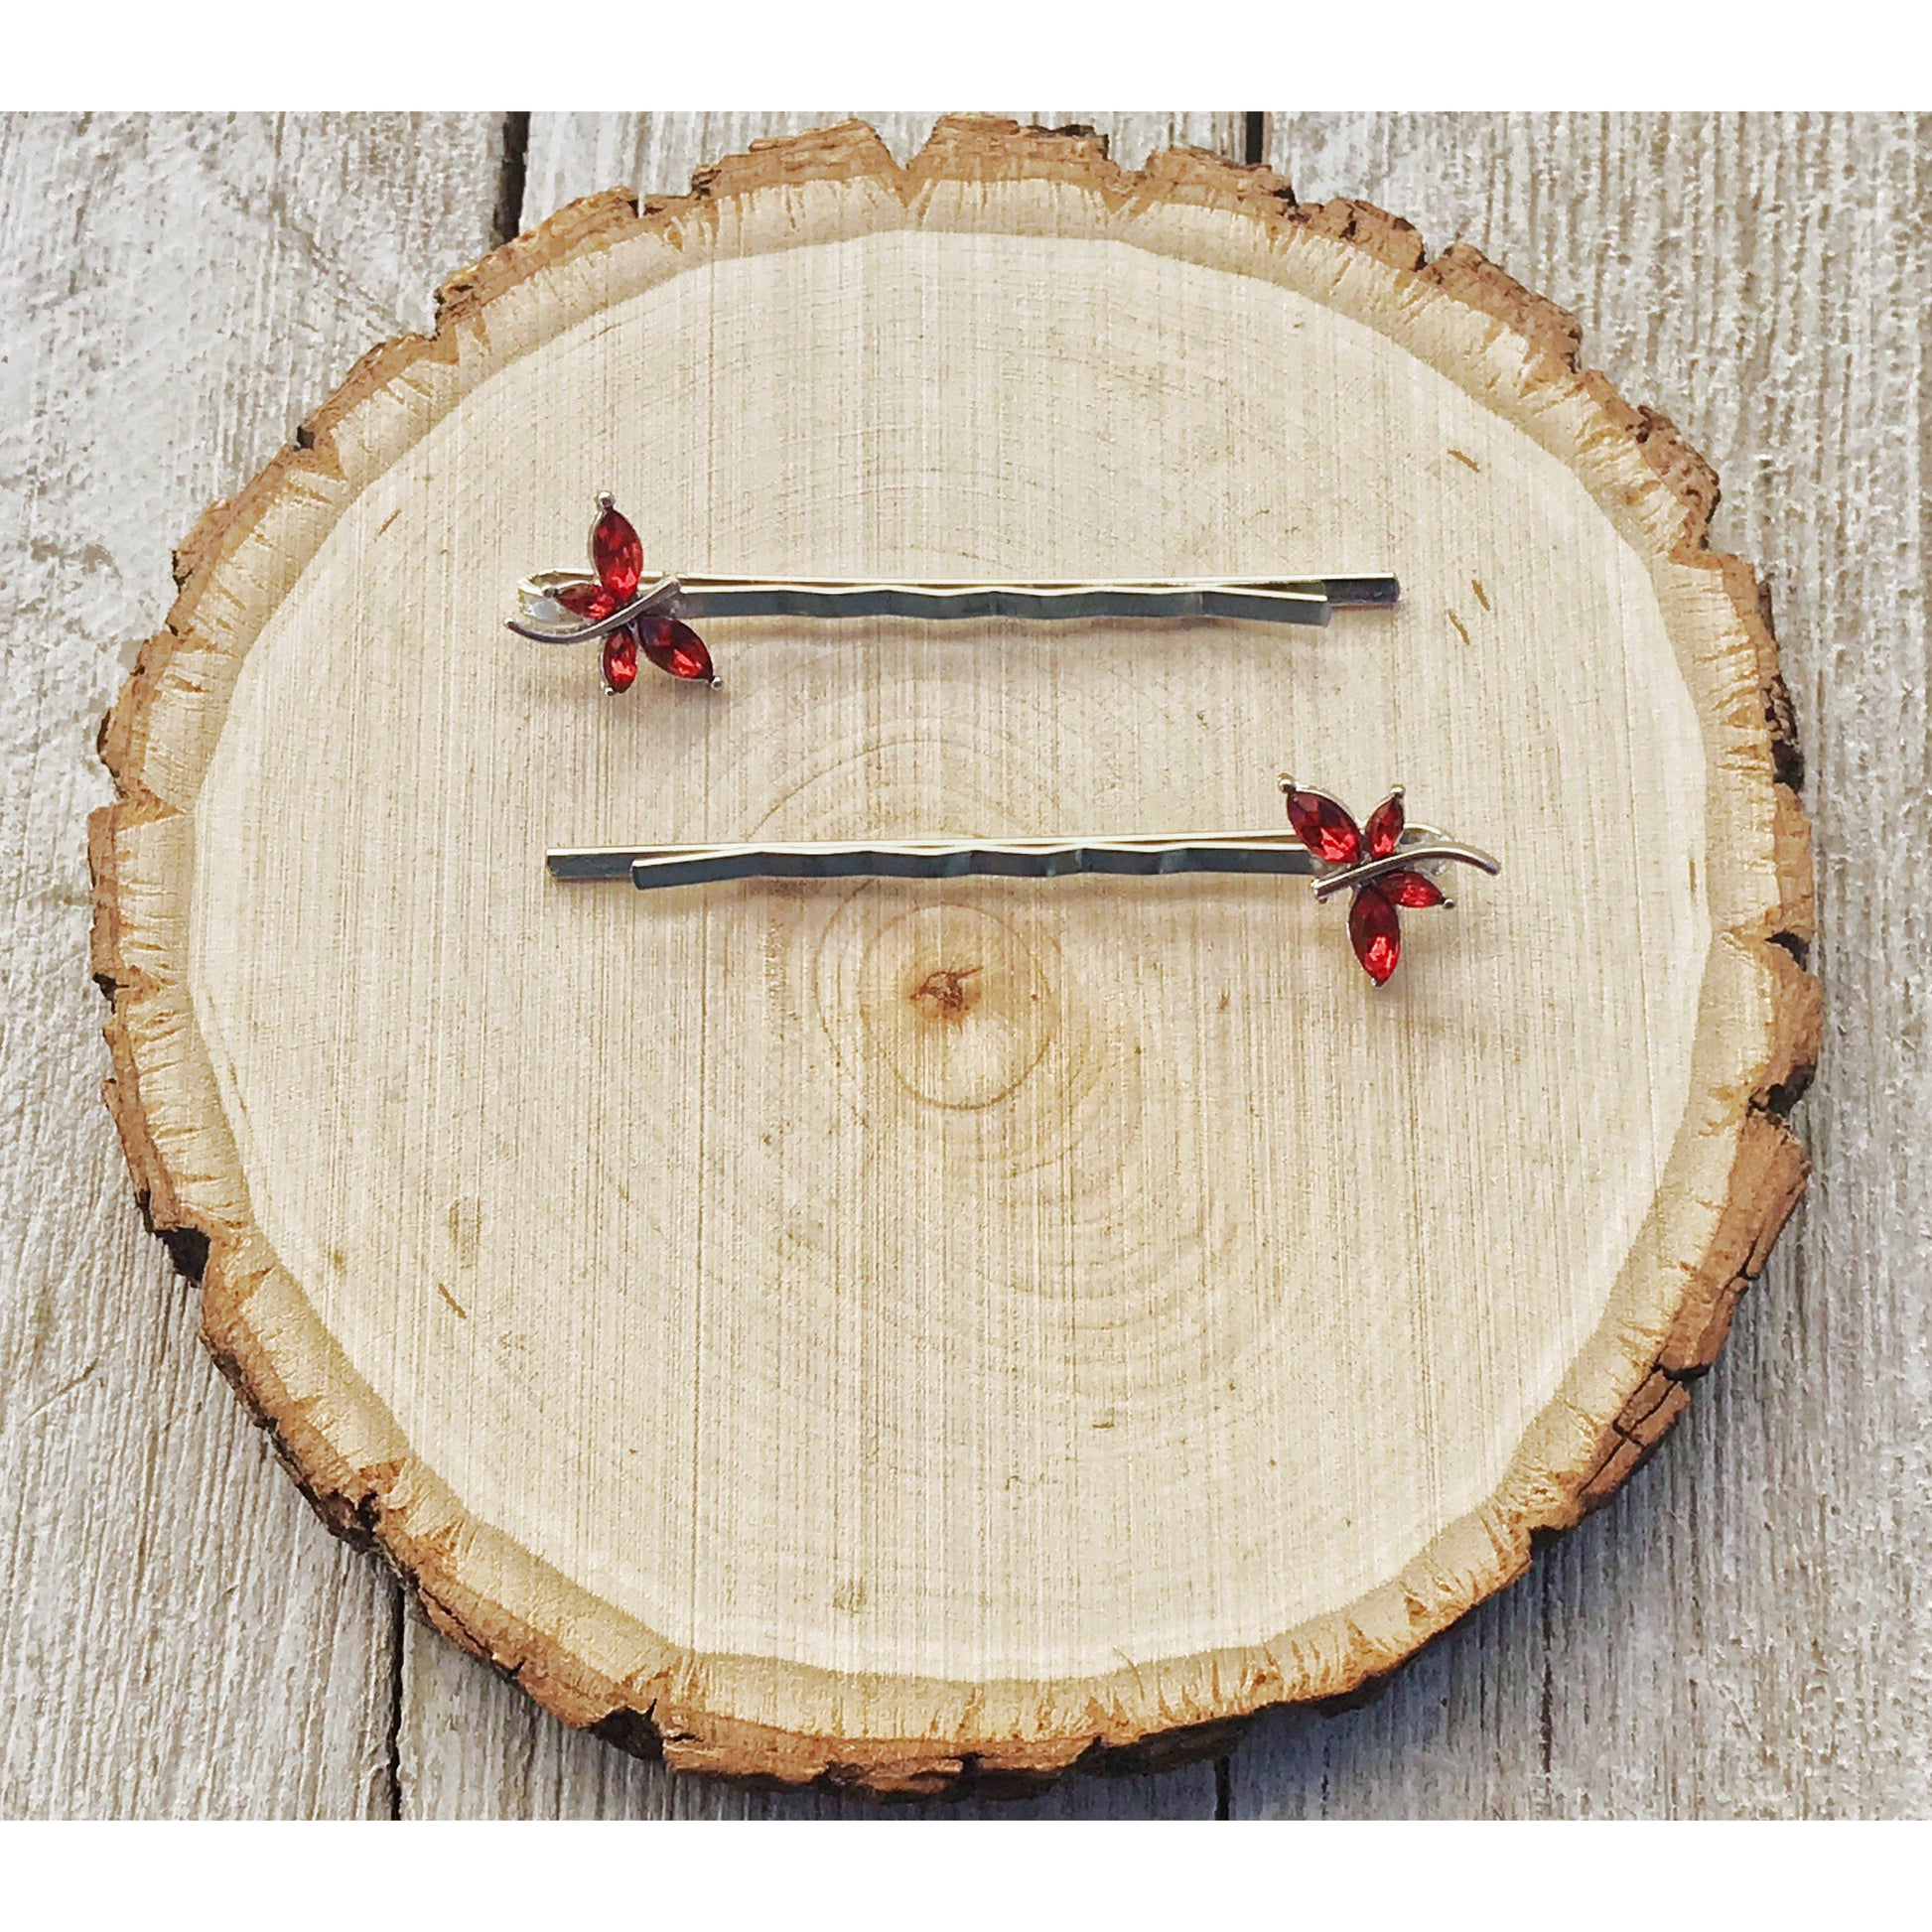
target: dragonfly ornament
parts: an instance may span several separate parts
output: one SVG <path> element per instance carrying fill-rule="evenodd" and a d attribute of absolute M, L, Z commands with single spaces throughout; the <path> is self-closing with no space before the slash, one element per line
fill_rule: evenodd
<path fill-rule="evenodd" d="M 607 492 L 598 498 L 599 513 L 592 526 L 589 545 L 594 574 L 548 571 L 524 580 L 518 587 L 522 622 L 512 621 L 508 627 L 521 636 L 546 643 L 569 643 L 602 638 L 602 671 L 605 690 L 614 695 L 628 690 L 638 675 L 640 657 L 676 679 L 716 686 L 719 682 L 708 648 L 698 634 L 675 614 L 680 588 L 675 579 L 663 579 L 646 587 L 643 582 L 643 547 L 637 532 Z"/>
<path fill-rule="evenodd" d="M 1286 773 L 1279 780 L 1293 831 L 1322 868 L 1314 888 L 1317 899 L 1326 899 L 1347 889 L 1352 893 L 1348 921 L 1350 944 L 1361 967 L 1378 987 L 1389 982 L 1403 954 L 1400 909 L 1449 908 L 1455 902 L 1445 895 L 1435 876 L 1446 863 L 1463 863 L 1492 874 L 1499 869 L 1488 855 L 1444 840 L 1431 829 L 1408 825 L 1403 788 L 1398 785 L 1370 814 L 1364 828 L 1340 802 L 1326 794 L 1298 786 Z"/>

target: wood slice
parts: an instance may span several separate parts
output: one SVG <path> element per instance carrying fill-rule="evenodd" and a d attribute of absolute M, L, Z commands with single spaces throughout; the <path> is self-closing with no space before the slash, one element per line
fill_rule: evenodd
<path fill-rule="evenodd" d="M 1210 1743 L 1259 1706 L 1356 1692 L 1526 1567 L 1532 1540 L 1607 1497 L 1682 1410 L 1803 1184 L 1804 1160 L 1780 1116 L 1816 1057 L 1808 839 L 1774 645 L 1747 566 L 1704 548 L 1716 479 L 1667 424 L 1577 366 L 1577 325 L 1466 248 L 1428 262 L 1412 228 L 1364 205 L 1298 206 L 1279 178 L 1177 150 L 1124 176 L 1089 137 L 951 119 L 903 171 L 861 124 L 764 146 L 701 175 L 688 201 L 582 201 L 446 286 L 437 334 L 376 348 L 248 491 L 210 511 L 180 555 L 181 597 L 103 731 L 121 801 L 95 817 L 96 973 L 112 997 L 110 1102 L 150 1220 L 205 1283 L 207 1339 L 328 1522 L 384 1550 L 436 1624 L 564 1719 L 691 1768 L 910 1790 Z M 737 884 L 693 897 L 553 884 L 548 844 L 1231 827 L 1270 821 L 1281 767 L 1365 805 L 1400 779 L 1416 812 L 1502 855 L 1452 914 L 1416 916 L 1403 974 L 1377 995 L 1353 966 L 1337 909 L 1266 880 Z M 710 624 L 727 685 L 601 695 L 590 656 L 519 645 L 500 629 L 515 578 L 576 557 L 598 487 L 632 510 L 655 565 L 755 573 L 1057 576 L 1397 570 L 1404 604 L 1302 633 L 1236 625 Z"/>

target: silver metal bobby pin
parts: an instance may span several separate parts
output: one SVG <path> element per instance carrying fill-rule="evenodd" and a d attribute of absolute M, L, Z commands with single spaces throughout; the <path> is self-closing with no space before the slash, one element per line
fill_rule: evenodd
<path fill-rule="evenodd" d="M 551 875 L 565 881 L 628 880 L 639 890 L 652 891 L 744 880 L 819 880 L 848 878 L 952 879 L 973 876 L 1050 880 L 1081 874 L 1152 876 L 1204 873 L 1313 877 L 1317 900 L 1351 891 L 1350 937 L 1359 961 L 1378 985 L 1387 982 L 1401 955 L 1400 909 L 1448 907 L 1437 877 L 1449 864 L 1463 864 L 1493 876 L 1501 869 L 1496 859 L 1430 826 L 1408 822 L 1400 786 L 1360 826 L 1340 802 L 1282 777 L 1291 825 L 1286 830 L 1090 837 L 710 843 L 651 847 L 563 848 L 546 854 Z"/>

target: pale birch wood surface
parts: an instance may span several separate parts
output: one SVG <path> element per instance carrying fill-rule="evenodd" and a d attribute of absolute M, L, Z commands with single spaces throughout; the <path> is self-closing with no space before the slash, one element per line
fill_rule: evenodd
<path fill-rule="evenodd" d="M 171 596 L 169 552 L 209 500 L 242 484 L 372 342 L 426 322 L 435 280 L 487 245 L 500 157 L 493 118 L 354 121 L 12 117 L 0 123 L 0 599 L 6 638 L 0 812 L 6 873 L 4 1144 L 0 1146 L 0 1356 L 7 1477 L 0 1495 L 0 1640 L 7 1716 L 0 1806 L 7 1815 L 385 1815 L 391 1807 L 395 1591 L 372 1564 L 328 1537 L 295 1493 L 197 1341 L 195 1299 L 142 1228 L 100 1097 L 102 1005 L 82 966 L 89 912 L 83 814 L 110 794 L 92 746 L 100 714 Z"/>
<path fill-rule="evenodd" d="M 1910 1581 L 1926 1555 L 1923 1114 L 1923 987 L 1900 855 L 1925 844 L 1921 342 L 1911 292 L 1926 272 L 1924 132 L 1905 122 L 1455 122 L 1350 118 L 1274 124 L 1275 159 L 1303 194 L 1361 194 L 1417 220 L 1434 248 L 1463 236 L 1585 318 L 1587 358 L 1679 418 L 1730 486 L 1717 536 L 1771 570 L 1823 833 L 1830 1052 L 1807 1122 L 1820 1169 L 1807 1221 L 1743 1310 L 1728 1357 L 1652 1473 L 1358 1714 L 1270 1719 L 1234 1758 L 1229 1783 L 1243 1812 L 1905 1812 L 1925 1805 L 1927 1641 Z M 394 232 L 394 209 L 433 185 L 368 165 L 323 233 L 264 158 L 276 199 L 264 235 L 207 254 L 192 130 L 120 130 L 118 178 L 86 129 L 46 159 L 50 123 L 25 123 L 0 147 L 0 214 L 39 280 L 9 296 L 7 380 L 31 398 L 6 416 L 9 524 L 8 848 L 15 873 L 8 1065 L 29 1071 L 4 1196 L 23 1245 L 6 1301 L 9 1445 L 19 1459 L 7 1550 L 14 1685 L 5 1805 L 10 1812 L 338 1812 L 383 1808 L 387 1593 L 304 1516 L 188 1336 L 191 1323 L 133 1217 L 104 1118 L 94 1113 L 93 994 L 60 990 L 85 934 L 78 818 L 106 789 L 84 747 L 119 670 L 107 648 L 152 629 L 165 604 L 165 545 L 206 498 L 242 481 L 354 352 L 407 318 L 439 268 L 476 252 L 495 190 L 491 153 L 443 208 L 460 239 L 380 282 L 391 304 L 318 342 L 313 290 L 295 320 L 262 295 L 277 248 L 341 273 Z M 412 1628 L 401 1663 L 400 1796 L 412 1815 L 791 1813 L 855 1807 L 681 1784 L 559 1729 L 429 1633 Z M 144 255 L 174 206 L 184 262 L 229 279 L 175 351 L 220 379 L 162 388 L 207 419 L 129 431 L 149 393 L 113 391 L 93 318 L 153 319 Z M 87 544 L 63 549 L 72 502 L 115 500 L 126 510 L 105 560 L 127 615 L 84 627 L 65 685 L 44 614 Z M 1080 1786 L 1021 1810 L 1208 1811 L 1215 1781 L 1201 1766 L 1164 1779 Z M 765 127 L 703 142 L 699 124 L 614 120 L 591 140 L 677 160 L 658 192 Z M 540 117 L 531 130 L 531 196 L 609 185 L 570 160 Z M 200 471 L 144 505 L 137 488 L 195 436 Z M 206 423 L 258 439 L 216 467 Z M 64 298 L 74 306 L 67 330 L 14 323 Z M 97 211 L 42 223 L 55 191 Z M 68 853 L 64 901 L 46 888 L 50 850 Z M 104 394 L 92 423 L 71 428 L 90 378 Z M 244 414 L 266 383 L 273 411 Z"/>
<path fill-rule="evenodd" d="M 210 1239 L 204 1322 L 334 1520 L 373 1528 L 437 1624 L 572 1724 L 644 1713 L 674 1765 L 897 1788 L 1015 1772 L 1257 1708 L 1353 1691 L 1528 1566 L 1531 1529 L 1567 1527 L 1670 1423 L 1796 1195 L 1795 1141 L 1753 1110 L 1816 1057 L 1809 980 L 1767 935 L 1812 934 L 1802 815 L 1773 785 L 1773 654 L 1748 566 L 1702 551 L 1714 480 L 1671 430 L 1573 366 L 1573 323 L 1466 249 L 1421 265 L 1415 229 L 1358 202 L 1287 211 L 1285 184 L 1179 151 L 1137 181 L 1091 138 L 971 116 L 940 125 L 909 184 L 865 123 L 755 147 L 691 202 L 594 198 L 463 277 L 440 332 L 370 355 L 294 450 L 196 533 L 193 572 L 102 740 L 123 800 L 96 822 L 95 971 L 114 991 L 114 1113 L 158 1220 Z M 690 911 L 551 889 L 529 855 L 590 813 L 639 825 L 951 823 L 962 799 L 1039 830 L 1081 797 L 1226 824 L 1278 757 L 1370 797 L 1398 767 L 1457 820 L 1483 807 L 1529 920 L 1452 924 L 1424 983 L 1369 1011 L 1322 967 L 1279 894 L 1168 893 L 1122 927 L 1106 895 L 1006 893 L 906 910 L 898 894 L 724 896 Z M 452 678 L 527 558 L 564 551 L 575 519 L 520 471 L 616 484 L 670 556 L 921 570 L 994 556 L 1049 572 L 1284 554 L 1402 556 L 1413 595 L 1376 634 L 1221 655 L 1179 630 L 1126 684 L 1109 627 L 991 657 L 912 631 L 883 653 L 768 632 L 719 705 L 614 709 L 557 663 Z M 950 1020 L 921 1006 L 922 974 L 987 974 Z"/>

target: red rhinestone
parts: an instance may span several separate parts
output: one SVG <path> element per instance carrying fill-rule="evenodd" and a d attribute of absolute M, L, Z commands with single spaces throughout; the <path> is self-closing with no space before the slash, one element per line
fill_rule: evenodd
<path fill-rule="evenodd" d="M 602 658 L 604 679 L 608 690 L 616 694 L 626 690 L 635 680 L 638 669 L 638 641 L 636 631 L 627 625 L 613 632 L 605 638 Z"/>
<path fill-rule="evenodd" d="M 605 589 L 615 597 L 620 605 L 627 603 L 636 596 L 642 572 L 643 560 L 641 541 L 628 520 L 613 507 L 602 512 L 593 528 L 591 539 L 591 552 L 594 568 Z"/>
<path fill-rule="evenodd" d="M 555 601 L 574 615 L 592 621 L 598 621 L 612 615 L 619 607 L 619 600 L 599 583 L 578 583 L 561 588 L 555 594 Z"/>
<path fill-rule="evenodd" d="M 711 682 L 714 678 L 713 664 L 708 649 L 695 631 L 678 620 L 662 617 L 646 617 L 640 624 L 643 652 L 654 665 L 675 677 L 689 680 Z"/>
<path fill-rule="evenodd" d="M 1296 789 L 1287 795 L 1287 814 L 1296 833 L 1312 853 L 1330 864 L 1351 865 L 1361 854 L 1361 835 L 1351 815 L 1338 802 L 1319 793 Z"/>
<path fill-rule="evenodd" d="M 1446 901 L 1444 894 L 1436 883 L 1425 875 L 1415 871 L 1401 870 L 1381 875 L 1374 883 L 1377 889 L 1397 906 L 1409 908 L 1426 908 L 1442 906 Z"/>
<path fill-rule="evenodd" d="M 1401 793 L 1395 793 L 1378 805 L 1367 821 L 1365 835 L 1370 856 L 1379 859 L 1392 855 L 1396 850 L 1405 826 L 1405 811 Z"/>
<path fill-rule="evenodd" d="M 1395 971 L 1400 957 L 1401 941 L 1399 917 L 1395 907 L 1373 884 L 1357 890 L 1349 913 L 1349 935 L 1357 959 L 1377 986 L 1385 984 Z"/>

